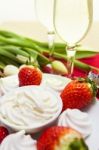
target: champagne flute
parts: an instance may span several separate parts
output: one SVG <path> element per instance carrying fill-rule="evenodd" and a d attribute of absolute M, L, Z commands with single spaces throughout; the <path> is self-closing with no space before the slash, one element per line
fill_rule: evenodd
<path fill-rule="evenodd" d="M 55 36 L 53 24 L 53 12 L 54 4 L 54 0 L 35 0 L 34 2 L 36 15 L 39 21 L 47 28 L 48 32 L 47 31 L 48 37 L 48 44 L 50 51 L 50 56 L 52 56 L 54 49 L 54 42 Z"/>
<path fill-rule="evenodd" d="M 82 41 L 87 34 L 91 26 L 93 17 L 93 0 L 55 0 L 54 3 L 54 23 L 55 29 L 59 36 L 60 36 L 62 40 L 66 42 L 66 49 L 67 57 L 67 61 L 68 77 L 72 77 L 74 66 L 74 62 L 76 51 L 76 47 L 80 41 Z"/>

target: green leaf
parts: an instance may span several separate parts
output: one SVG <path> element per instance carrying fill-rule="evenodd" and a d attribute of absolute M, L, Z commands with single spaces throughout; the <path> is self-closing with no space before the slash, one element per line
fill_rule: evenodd
<path fill-rule="evenodd" d="M 38 61 L 40 66 L 44 66 L 50 63 L 50 60 L 46 57 L 41 54 L 39 54 L 37 58 Z"/>
<path fill-rule="evenodd" d="M 4 69 L 5 65 L 4 63 L 0 61 L 0 69 Z"/>
<path fill-rule="evenodd" d="M 99 52 L 92 51 L 84 50 L 82 51 L 77 51 L 76 54 L 76 59 L 86 58 L 94 56 L 97 54 L 99 54 Z"/>

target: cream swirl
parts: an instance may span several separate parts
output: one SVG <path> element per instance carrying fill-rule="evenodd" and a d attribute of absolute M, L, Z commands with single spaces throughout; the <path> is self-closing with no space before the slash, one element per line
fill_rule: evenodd
<path fill-rule="evenodd" d="M 61 107 L 59 103 L 58 94 L 56 97 L 56 93 L 54 93 L 51 91 L 39 86 L 27 86 L 29 87 L 24 87 L 18 88 L 12 92 L 9 93 L 4 96 L 1 101 L 0 106 L 0 115 L 1 121 L 3 118 L 3 121 L 10 125 L 13 125 L 17 127 L 21 127 L 21 129 L 24 129 L 28 127 L 35 127 L 35 128 L 44 124 L 50 120 L 60 111 L 61 111 Z"/>
<path fill-rule="evenodd" d="M 44 74 L 43 77 L 43 79 L 42 84 L 46 85 L 54 90 L 58 92 L 61 92 L 64 88 L 70 81 L 70 79 L 68 79 L 65 77 L 64 77 L 57 75 Z"/>
<path fill-rule="evenodd" d="M 43 74 L 43 79 L 41 85 L 42 85 L 46 86 L 45 85 L 58 92 L 61 92 L 64 88 L 70 81 L 70 79 L 68 79 L 68 78 L 57 75 L 45 74 Z M 18 79 L 18 75 L 13 75 L 11 76 L 10 76 L 3 78 L 0 79 L 0 96 L 1 96 L 14 89 L 18 87 L 19 85 Z"/>
<path fill-rule="evenodd" d="M 37 140 L 33 140 L 30 135 L 25 135 L 25 131 L 24 130 L 22 131 L 8 135 L 3 141 L 0 146 L 0 150 L 37 150 L 36 141 Z"/>
<path fill-rule="evenodd" d="M 18 80 L 17 76 L 12 76 L 8 77 L 2 78 L 0 80 L 0 96 L 1 96 L 14 89 L 17 87 L 18 87 Z"/>
<path fill-rule="evenodd" d="M 58 125 L 61 126 L 65 126 L 70 127 L 80 132 L 84 138 L 85 138 L 91 134 L 92 130 L 91 121 L 90 122 L 89 117 L 87 113 L 83 112 L 79 111 L 81 110 L 75 109 L 68 109 L 64 111 L 60 116 L 58 120 Z"/>

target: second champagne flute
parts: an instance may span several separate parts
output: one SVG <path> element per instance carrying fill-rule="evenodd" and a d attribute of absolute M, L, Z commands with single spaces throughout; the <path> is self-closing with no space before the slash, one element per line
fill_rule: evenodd
<path fill-rule="evenodd" d="M 74 59 L 76 51 L 77 50 L 75 50 L 78 43 L 85 37 L 89 30 L 92 22 L 93 12 L 93 0 L 55 0 L 54 7 L 54 23 L 55 29 L 58 34 L 65 42 L 67 46 L 66 45 L 67 61 L 68 77 L 71 77 L 73 73 L 74 63 Z"/>
<path fill-rule="evenodd" d="M 55 37 L 53 23 L 53 12 L 54 4 L 54 0 L 35 0 L 35 9 L 36 15 L 39 21 L 47 28 L 48 32 L 47 35 L 48 33 L 48 44 L 50 51 L 50 57 L 53 53 L 54 49 L 54 39 Z"/>

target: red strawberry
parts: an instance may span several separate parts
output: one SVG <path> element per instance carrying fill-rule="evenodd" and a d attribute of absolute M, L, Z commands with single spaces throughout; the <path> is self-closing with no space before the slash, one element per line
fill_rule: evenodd
<path fill-rule="evenodd" d="M 0 127 L 0 144 L 4 138 L 8 135 L 9 135 L 9 133 L 7 129 L 5 127 L 1 126 Z"/>
<path fill-rule="evenodd" d="M 39 69 L 32 66 L 25 66 L 21 68 L 18 74 L 19 82 L 19 86 L 34 85 L 39 85 L 41 83 L 42 77 L 42 73 Z"/>
<path fill-rule="evenodd" d="M 95 83 L 89 79 L 87 79 L 79 78 L 79 79 L 72 81 L 65 87 L 60 96 L 61 96 L 63 103 L 63 110 L 64 110 L 68 108 L 74 109 L 75 108 L 80 109 L 85 107 L 91 103 L 93 99 L 96 95 L 97 88 L 96 87 Z"/>
<path fill-rule="evenodd" d="M 40 137 L 39 138 L 37 142 L 37 150 L 88 150 L 88 148 L 81 136 L 78 132 L 73 129 L 60 126 L 53 126 L 55 127 L 51 127 L 44 131 Z"/>

